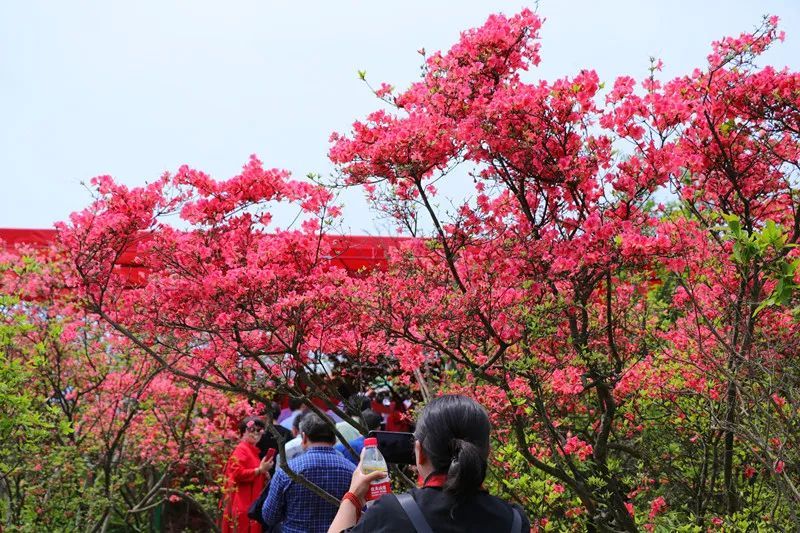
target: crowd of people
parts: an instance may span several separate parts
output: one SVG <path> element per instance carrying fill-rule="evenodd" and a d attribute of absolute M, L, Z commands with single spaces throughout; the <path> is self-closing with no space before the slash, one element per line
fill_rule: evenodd
<path fill-rule="evenodd" d="M 499 531 L 521 532 L 530 530 L 529 522 L 521 510 L 487 493 L 482 486 L 488 463 L 490 423 L 485 409 L 473 399 L 458 395 L 446 395 L 434 399 L 425 406 L 414 428 L 416 469 L 419 487 L 404 494 L 382 496 L 365 511 L 369 484 L 386 474 L 381 472 L 364 473 L 360 464 L 365 435 L 349 423 L 328 412 L 321 416 L 294 399 L 284 411 L 274 403 L 262 417 L 246 417 L 239 425 L 240 440 L 225 466 L 225 485 L 221 528 L 223 532 L 272 533 L 362 532 Z M 368 430 L 409 431 L 414 426 L 404 415 L 393 417 L 389 409 L 378 412 L 381 406 L 365 395 L 355 395 L 345 402 L 344 411 Z M 282 459 L 273 453 L 280 448 L 283 441 L 287 469 L 275 464 Z M 322 496 L 323 490 L 341 503 L 335 506 Z M 322 490 L 312 490 L 301 478 Z M 398 402 L 406 413 L 410 404 Z"/>

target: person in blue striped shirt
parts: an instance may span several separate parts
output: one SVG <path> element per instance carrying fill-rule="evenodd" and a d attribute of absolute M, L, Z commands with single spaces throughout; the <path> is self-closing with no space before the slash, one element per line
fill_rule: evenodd
<path fill-rule="evenodd" d="M 291 480 L 283 469 L 278 468 L 271 482 L 268 494 L 262 509 L 262 516 L 265 524 L 272 529 L 279 524 L 281 533 L 323 533 L 327 531 L 339 507 L 324 500 L 300 483 Z M 340 500 L 348 490 L 355 465 L 334 449 L 336 438 L 331 426 L 314 413 L 308 413 L 302 420 L 299 428 L 305 453 L 288 461 L 290 469 L 321 488 L 336 498 Z"/>

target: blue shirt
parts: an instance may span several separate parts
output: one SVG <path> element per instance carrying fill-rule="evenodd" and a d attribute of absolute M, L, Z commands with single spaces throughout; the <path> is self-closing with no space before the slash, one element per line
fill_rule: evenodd
<path fill-rule="evenodd" d="M 326 533 L 338 510 L 338 506 L 327 502 L 298 482 L 293 482 L 282 469 L 278 468 L 271 481 L 268 494 L 262 509 L 263 520 L 269 527 L 280 523 L 282 533 Z M 303 476 L 339 500 L 343 497 L 349 488 L 355 466 L 330 446 L 315 446 L 307 449 L 305 453 L 287 462 L 292 471 Z"/>
<path fill-rule="evenodd" d="M 349 442 L 349 444 L 353 449 L 357 455 L 354 456 L 346 449 L 344 445 L 339 443 L 335 445 L 335 449 L 355 465 L 359 464 L 360 456 L 361 452 L 364 446 L 364 436 L 361 436 Z"/>

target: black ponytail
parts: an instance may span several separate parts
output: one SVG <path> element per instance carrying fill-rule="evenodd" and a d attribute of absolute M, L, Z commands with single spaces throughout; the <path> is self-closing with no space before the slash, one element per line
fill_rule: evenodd
<path fill-rule="evenodd" d="M 482 484 L 486 474 L 486 458 L 481 449 L 470 441 L 459 439 L 454 439 L 455 454 L 451 461 L 447 473 L 447 479 L 444 485 L 444 490 L 460 500 L 479 489 Z"/>
<path fill-rule="evenodd" d="M 417 424 L 416 437 L 432 464 L 435 473 L 443 473 L 447 475 L 447 479 L 443 487 L 444 491 L 460 501 L 479 490 L 485 478 L 488 459 L 490 423 L 485 409 L 473 399 L 459 395 L 445 395 L 432 400 L 424 409 Z"/>

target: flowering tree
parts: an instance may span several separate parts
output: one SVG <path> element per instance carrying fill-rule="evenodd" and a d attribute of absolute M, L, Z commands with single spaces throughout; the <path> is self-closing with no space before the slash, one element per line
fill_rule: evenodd
<path fill-rule="evenodd" d="M 481 27 L 464 32 L 449 52 L 424 55 L 422 78 L 402 92 L 385 83 L 373 90 L 383 106 L 344 134 L 333 134 L 330 154 L 344 186 L 362 186 L 376 207 L 414 235 L 391 252 L 386 270 L 352 277 L 329 261 L 340 246 L 328 232 L 339 213 L 330 188 L 297 180 L 252 158 L 238 175 L 221 182 L 186 166 L 144 187 L 129 189 L 106 177 L 95 178 L 96 200 L 58 228 L 64 268 L 25 277 L 23 263 L 8 280 L 28 285 L 4 305 L 24 311 L 24 326 L 7 320 L 0 341 L 18 350 L 0 372 L 12 372 L 24 354 L 37 354 L 36 365 L 24 373 L 61 412 L 37 418 L 32 402 L 18 403 L 36 436 L 66 419 L 60 436 L 90 458 L 91 483 L 103 498 L 95 508 L 78 507 L 103 528 L 114 517 L 131 527 L 166 495 L 203 500 L 190 479 L 214 476 L 213 442 L 229 436 L 230 421 L 281 393 L 300 398 L 314 411 L 331 410 L 362 429 L 338 404 L 343 395 L 389 373 L 424 396 L 439 391 L 459 391 L 481 398 L 495 425 L 489 484 L 526 507 L 537 527 L 583 527 L 591 531 L 635 531 L 642 527 L 700 531 L 709 526 L 789 528 L 799 503 L 797 327 L 798 244 L 797 189 L 800 76 L 756 65 L 756 58 L 781 36 L 772 17 L 751 33 L 713 43 L 707 66 L 662 83 L 656 59 L 643 81 L 620 76 L 607 89 L 592 69 L 556 81 L 534 81 L 529 71 L 540 62 L 539 17 L 526 9 L 515 16 L 493 15 Z M 299 227 L 276 227 L 270 214 L 275 203 L 296 207 Z M 471 193 L 450 209 L 437 189 L 449 180 Z"/>
<path fill-rule="evenodd" d="M 649 121 L 649 134 L 642 137 L 623 133 L 643 159 L 658 157 L 680 162 L 670 173 L 670 185 L 679 197 L 680 219 L 663 219 L 662 231 L 689 253 L 680 260 L 666 265 L 678 283 L 671 302 L 680 313 L 669 337 L 673 356 L 681 360 L 696 376 L 689 387 L 711 397 L 710 424 L 705 435 L 698 435 L 711 450 L 721 441 L 721 470 L 726 514 L 733 515 L 742 508 L 740 480 L 751 486 L 756 471 L 773 478 L 782 495 L 798 503 L 797 479 L 786 472 L 785 464 L 796 462 L 796 420 L 794 351 L 798 325 L 791 304 L 795 288 L 796 254 L 794 248 L 800 237 L 800 221 L 797 216 L 798 102 L 800 76 L 795 72 L 756 67 L 755 59 L 784 34 L 777 31 L 777 17 L 770 17 L 752 33 L 715 42 L 706 67 L 662 86 L 653 82 L 644 98 L 622 93 L 618 105 L 622 111 L 618 127 L 634 131 L 638 122 Z M 710 504 L 714 488 L 695 502 L 700 511 Z M 707 484 L 707 475 L 702 475 L 700 485 Z"/>
<path fill-rule="evenodd" d="M 630 487 L 609 464 L 610 454 L 627 442 L 611 436 L 626 425 L 619 407 L 634 388 L 628 381 L 646 369 L 653 325 L 644 314 L 651 259 L 669 251 L 668 241 L 652 236 L 655 219 L 645 207 L 658 180 L 643 180 L 622 203 L 614 193 L 622 184 L 637 178 L 623 165 L 613 165 L 610 136 L 591 132 L 601 114 L 594 101 L 600 84 L 596 73 L 585 70 L 573 78 L 535 84 L 523 82 L 520 72 L 539 62 L 536 34 L 541 22 L 532 12 L 525 11 L 514 17 L 492 16 L 483 27 L 463 34 L 461 41 L 448 52 L 427 57 L 424 78 L 394 98 L 385 86 L 376 93 L 397 107 L 397 115 L 378 111 L 354 127 L 352 138 L 336 137 L 331 154 L 351 183 L 385 184 L 383 195 L 404 204 L 417 204 L 432 220 L 436 245 L 426 250 L 423 244 L 404 258 L 413 264 L 399 269 L 389 290 L 401 296 L 385 317 L 385 325 L 408 350 L 402 357 L 438 352 L 467 369 L 472 389 L 495 405 L 494 414 L 527 462 L 575 491 L 595 527 L 609 526 L 636 529 L 627 504 Z M 461 205 L 449 220 L 434 207 L 434 183 L 460 164 L 469 164 L 476 187 L 476 201 Z M 428 297 L 422 300 L 410 296 L 421 283 Z M 401 217 L 415 209 L 395 209 Z M 634 329 L 628 325 L 643 322 L 645 327 Z"/>
<path fill-rule="evenodd" d="M 640 94 L 630 76 L 617 79 L 601 104 L 599 78 L 592 70 L 552 82 L 525 82 L 525 71 L 539 63 L 538 17 L 525 10 L 514 17 L 493 16 L 480 28 L 465 32 L 449 52 L 425 57 L 422 79 L 400 93 L 384 83 L 374 93 L 388 106 L 355 123 L 351 134 L 332 136 L 331 158 L 340 165 L 344 185 L 362 184 L 375 204 L 397 218 L 400 227 L 419 228 L 421 216 L 430 222 L 432 241 L 413 243 L 390 264 L 389 271 L 365 282 L 364 305 L 393 338 L 397 358 L 407 370 L 425 361 L 451 365 L 460 379 L 442 386 L 470 391 L 491 406 L 501 443 L 510 442 L 526 463 L 557 484 L 566 485 L 580 502 L 585 518 L 588 529 L 636 530 L 635 507 L 643 507 L 651 520 L 667 507 L 659 487 L 667 476 L 670 455 L 649 447 L 645 437 L 657 425 L 647 415 L 683 401 L 687 390 L 704 396 L 671 412 L 697 422 L 721 450 L 719 463 L 706 449 L 705 472 L 684 510 L 703 525 L 707 513 L 737 511 L 735 440 L 746 438 L 768 466 L 778 457 L 759 430 L 738 424 L 745 390 L 752 408 L 782 386 L 757 386 L 765 371 L 770 377 L 786 357 L 764 352 L 757 359 L 758 372 L 746 376 L 740 365 L 752 357 L 756 335 L 774 347 L 774 313 L 781 314 L 781 353 L 793 346 L 790 312 L 768 309 L 760 314 L 770 331 L 755 331 L 759 309 L 789 300 L 796 265 L 785 260 L 796 233 L 785 234 L 779 227 L 794 228 L 792 174 L 796 165 L 796 74 L 755 68 L 751 60 L 778 36 L 773 18 L 754 33 L 716 43 L 707 68 L 663 85 L 655 78 L 661 64 L 655 62 Z M 472 182 L 475 194 L 449 212 L 440 208 L 435 183 L 446 178 Z M 655 204 L 654 194 L 670 184 L 678 195 L 675 211 Z M 720 477 L 727 502 L 716 506 Z M 688 434 L 690 424 L 677 422 L 675 431 Z M 506 480 L 521 463 L 506 463 Z M 723 236 L 719 224 L 727 220 L 730 230 Z M 693 453 L 694 437 L 681 452 Z M 794 483 L 784 476 L 782 483 L 794 492 Z M 785 454 L 786 439 L 777 444 Z"/>
<path fill-rule="evenodd" d="M 338 214 L 331 192 L 320 186 L 291 180 L 287 172 L 265 168 L 254 156 L 237 176 L 219 183 L 201 172 L 184 167 L 146 187 L 131 189 L 115 184 L 108 176 L 94 179 L 98 197 L 88 209 L 72 215 L 69 223 L 60 226 L 59 240 L 70 267 L 70 282 L 78 289 L 83 307 L 151 358 L 155 367 L 197 387 L 234 394 L 255 404 L 266 404 L 275 394 L 301 398 L 310 409 L 324 416 L 328 408 L 361 430 L 364 426 L 340 407 L 350 391 L 364 390 L 374 377 L 387 372 L 387 365 L 378 365 L 373 351 L 369 361 L 362 356 L 371 333 L 358 328 L 358 311 L 348 303 L 350 286 L 347 272 L 330 261 L 342 244 L 324 233 Z M 272 226 L 270 210 L 280 202 L 299 209 L 300 227 L 295 229 Z M 114 267 L 132 249 L 137 255 L 130 260 L 138 277 Z M 169 225 L 178 216 L 183 227 Z M 323 490 L 311 487 L 332 500 Z"/>
<path fill-rule="evenodd" d="M 6 256 L 0 266 L 4 296 L 0 343 L 5 388 L 0 400 L 8 407 L 11 434 L 4 434 L 0 492 L 5 498 L 0 514 L 7 528 L 63 528 L 104 531 L 119 525 L 134 530 L 148 529 L 153 513 L 169 496 L 189 501 L 196 514 L 205 514 L 207 524 L 212 524 L 218 491 L 216 487 L 221 459 L 217 446 L 234 435 L 233 424 L 249 406 L 239 398 L 196 387 L 173 378 L 127 340 L 77 308 L 64 282 L 62 264 L 52 256 L 24 252 Z"/>

